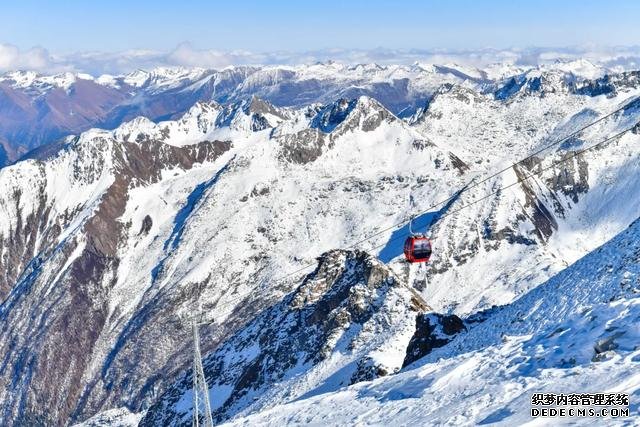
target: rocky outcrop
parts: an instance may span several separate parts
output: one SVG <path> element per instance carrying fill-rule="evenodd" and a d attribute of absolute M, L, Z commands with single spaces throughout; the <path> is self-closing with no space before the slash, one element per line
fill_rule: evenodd
<path fill-rule="evenodd" d="M 337 126 L 343 122 L 355 107 L 357 103 L 357 99 L 348 100 L 343 98 L 338 100 L 337 101 L 322 108 L 314 118 L 311 123 L 311 128 L 316 128 L 325 133 L 328 133 L 334 130 Z"/>
<path fill-rule="evenodd" d="M 268 102 L 254 96 L 250 99 L 226 105 L 216 120 L 216 126 L 221 127 L 229 126 L 233 128 L 237 128 L 243 126 L 238 123 L 242 120 L 241 115 L 245 117 L 248 122 L 245 126 L 251 131 L 256 132 L 275 127 L 278 123 L 286 118 L 285 112 L 278 109 Z"/>
<path fill-rule="evenodd" d="M 529 96 L 533 95 L 542 97 L 553 94 L 569 93 L 575 91 L 575 80 L 574 76 L 557 71 L 548 71 L 540 72 L 534 71 L 525 73 L 521 75 L 511 77 L 504 81 L 498 89 L 494 93 L 495 98 L 501 100 L 506 100 L 515 96 Z"/>
<path fill-rule="evenodd" d="M 333 146 L 332 142 L 327 143 L 327 138 L 324 133 L 316 129 L 306 129 L 293 134 L 289 134 L 278 137 L 277 139 L 280 143 L 281 147 L 280 157 L 282 160 L 296 164 L 306 164 L 314 161 L 321 156 L 325 148 L 329 149 Z"/>
<path fill-rule="evenodd" d="M 328 390 L 395 372 L 400 368 L 409 336 L 414 329 L 414 316 L 429 309 L 420 296 L 401 282 L 386 266 L 364 252 L 335 250 L 324 254 L 319 260 L 318 266 L 295 291 L 285 297 L 282 302 L 267 310 L 232 337 L 222 346 L 205 358 L 205 372 L 213 396 L 219 396 L 214 412 L 218 421 L 284 401 L 289 401 L 304 394 L 312 394 L 316 390 Z M 190 408 L 180 404 L 188 393 L 191 386 L 191 373 L 188 373 L 153 406 L 141 422 L 141 426 L 162 425 L 187 425 L 190 421 Z"/>
<path fill-rule="evenodd" d="M 444 346 L 449 342 L 458 334 L 466 330 L 466 328 L 462 320 L 457 315 L 445 315 L 434 313 L 419 314 L 416 318 L 416 329 L 414 334 L 409 343 L 404 361 L 402 366 L 404 367 L 429 354 L 435 349 Z"/>
<path fill-rule="evenodd" d="M 595 96 L 604 95 L 611 97 L 617 95 L 620 90 L 632 89 L 640 87 L 640 71 L 628 71 L 617 74 L 607 74 L 599 78 L 582 82 L 576 87 L 575 93 L 582 95 Z"/>
<path fill-rule="evenodd" d="M 348 114 L 342 119 L 338 125 L 334 127 L 330 135 L 333 140 L 349 132 L 356 130 L 361 130 L 365 132 L 370 132 L 378 128 L 384 122 L 390 123 L 399 120 L 399 119 L 377 101 L 375 99 L 363 96 L 349 104 L 351 107 L 347 108 Z"/>

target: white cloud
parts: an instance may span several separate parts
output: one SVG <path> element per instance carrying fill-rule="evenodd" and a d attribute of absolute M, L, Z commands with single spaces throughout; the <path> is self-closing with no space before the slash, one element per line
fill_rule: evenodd
<path fill-rule="evenodd" d="M 235 51 L 227 52 L 215 50 L 200 50 L 194 49 L 190 43 L 183 43 L 179 45 L 164 58 L 168 65 L 174 65 L 190 67 L 221 68 L 231 65 L 244 65 L 252 63 L 259 63 L 263 61 L 261 56 L 245 51 Z"/>
<path fill-rule="evenodd" d="M 415 49 L 329 49 L 301 52 L 279 51 L 269 52 L 229 51 L 210 49 L 198 49 L 188 43 L 183 43 L 170 51 L 132 50 L 112 53 L 98 52 L 82 52 L 64 55 L 53 55 L 40 46 L 23 51 L 13 45 L 0 43 L 0 71 L 26 69 L 47 73 L 73 70 L 98 75 L 105 73 L 114 74 L 126 73 L 136 69 L 149 69 L 160 66 L 172 66 L 222 68 L 231 65 L 273 65 L 280 64 L 291 65 L 331 60 L 347 63 L 411 64 L 415 62 L 441 64 L 456 63 L 462 65 L 481 67 L 494 63 L 505 62 L 521 65 L 534 65 L 551 62 L 561 59 L 568 60 L 582 58 L 619 70 L 640 68 L 640 46 L 611 48 L 590 46 L 566 48 L 528 48 L 461 50 Z"/>
<path fill-rule="evenodd" d="M 55 68 L 51 56 L 47 50 L 41 47 L 35 47 L 25 51 L 20 50 L 19 48 L 13 45 L 0 43 L 0 70 L 6 71 L 9 70 L 23 69 L 34 70 L 43 70 Z"/>

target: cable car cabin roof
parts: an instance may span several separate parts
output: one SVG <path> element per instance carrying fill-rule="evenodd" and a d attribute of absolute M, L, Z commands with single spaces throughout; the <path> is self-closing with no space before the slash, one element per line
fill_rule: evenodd
<path fill-rule="evenodd" d="M 404 251 L 405 257 L 408 262 L 416 263 L 417 262 L 428 262 L 432 253 L 432 249 L 431 244 L 429 239 L 423 236 L 411 236 L 406 239 L 404 246 Z"/>

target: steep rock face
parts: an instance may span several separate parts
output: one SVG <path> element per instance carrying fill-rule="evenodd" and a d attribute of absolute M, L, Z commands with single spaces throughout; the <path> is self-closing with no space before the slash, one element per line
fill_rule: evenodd
<path fill-rule="evenodd" d="M 346 118 L 356 105 L 357 101 L 356 99 L 348 100 L 343 98 L 334 103 L 324 107 L 318 113 L 312 122 L 312 127 L 317 128 L 323 132 L 328 133 L 330 132 L 346 119 Z"/>
<path fill-rule="evenodd" d="M 442 347 L 452 340 L 457 334 L 466 330 L 464 323 L 458 316 L 452 315 L 444 315 L 436 313 L 419 314 L 416 318 L 416 330 L 409 343 L 404 361 L 403 360 L 402 368 L 431 353 L 434 349 Z"/>
<path fill-rule="evenodd" d="M 231 147 L 228 142 L 203 143 L 196 146 L 174 147 L 150 140 L 133 143 L 118 143 L 106 137 L 99 136 L 90 140 L 78 140 L 48 163 L 30 161 L 29 168 L 15 167 L 3 170 L 0 177 L 8 191 L 0 202 L 8 220 L 0 234 L 3 255 L 0 259 L 3 273 L 1 285 L 3 302 L 0 312 L 3 324 L 0 341 L 3 363 L 0 367 L 0 381 L 2 392 L 0 418 L 7 425 L 38 424 L 61 425 L 73 415 L 78 401 L 82 399 L 92 366 L 91 354 L 102 330 L 108 325 L 110 292 L 115 284 L 114 276 L 120 262 L 118 250 L 126 224 L 118 221 L 124 212 L 130 190 L 158 181 L 163 170 L 170 169 L 189 170 L 194 164 L 213 161 Z M 27 179 L 33 186 L 25 196 L 21 173 L 29 172 Z M 86 199 L 74 199 L 73 189 L 90 196 Z M 60 170 L 68 172 L 67 176 L 59 174 Z M 58 193 L 51 192 L 52 185 Z M 66 205 L 64 211 L 56 210 Z"/>
<path fill-rule="evenodd" d="M 327 143 L 327 135 L 316 129 L 306 129 L 295 133 L 284 135 L 279 137 L 282 146 L 281 157 L 283 160 L 291 162 L 295 164 L 304 164 L 312 162 L 318 159 L 322 154 L 325 148 L 329 149 L 334 145 L 330 142 Z"/>
<path fill-rule="evenodd" d="M 95 192 L 99 196 L 110 180 L 110 163 L 103 153 L 109 149 L 107 141 L 97 140 L 92 146 L 87 146 L 80 150 L 71 149 L 61 154 L 57 160 L 48 164 L 34 161 L 0 172 L 0 178 L 5 191 L 2 195 L 1 207 L 3 214 L 2 229 L 0 233 L 0 240 L 2 244 L 0 276 L 0 295 L 4 301 L 7 297 L 9 292 L 24 274 L 33 259 L 36 266 L 42 261 L 50 256 L 56 245 L 61 232 L 71 224 L 73 219 L 85 209 L 90 210 L 94 207 L 91 200 L 76 200 L 65 192 L 74 191 L 81 196 Z M 52 190 L 52 186 L 59 183 L 50 177 L 55 168 L 67 170 L 69 174 L 64 181 L 65 187 Z"/>
<path fill-rule="evenodd" d="M 333 117 L 329 120 L 334 124 L 328 125 L 331 130 L 332 139 L 335 139 L 356 129 L 360 129 L 367 133 L 375 130 L 384 122 L 389 123 L 398 120 L 393 114 L 373 98 L 363 96 L 355 100 L 350 101 L 342 112 L 334 112 Z M 340 101 L 338 105 L 343 104 Z M 321 111 L 320 116 L 323 116 Z"/>
<path fill-rule="evenodd" d="M 300 396 L 329 391 L 339 387 L 393 373 L 400 368 L 408 341 L 414 330 L 413 313 L 421 313 L 429 308 L 417 293 L 399 281 L 392 272 L 372 256 L 360 251 L 333 251 L 322 255 L 315 271 L 306 278 L 300 286 L 275 306 L 267 310 L 232 337 L 214 352 L 205 358 L 204 365 L 214 404 L 214 412 L 218 421 L 243 413 L 252 412 L 280 402 L 294 400 Z M 190 423 L 190 390 L 192 381 L 189 372 L 149 410 L 140 425 L 186 425 Z"/>

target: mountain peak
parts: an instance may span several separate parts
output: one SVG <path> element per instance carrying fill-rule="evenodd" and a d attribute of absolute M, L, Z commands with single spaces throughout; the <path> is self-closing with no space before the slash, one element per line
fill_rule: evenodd
<path fill-rule="evenodd" d="M 367 131 L 375 129 L 382 121 L 386 120 L 390 121 L 397 120 L 394 115 L 379 102 L 371 97 L 364 95 L 354 99 L 349 99 L 341 98 L 321 108 L 311 122 L 311 127 L 318 129 L 325 133 L 332 133 L 337 130 L 341 134 L 350 129 L 352 130 L 357 128 Z"/>
<path fill-rule="evenodd" d="M 282 110 L 275 107 L 267 101 L 255 96 L 230 104 L 226 105 L 216 120 L 216 126 L 221 127 L 228 127 L 233 130 L 255 132 L 262 131 L 266 129 L 274 128 L 281 122 L 287 118 L 286 113 Z"/>
<path fill-rule="evenodd" d="M 273 104 L 266 100 L 257 96 L 258 95 L 252 95 L 249 101 L 245 104 L 244 111 L 248 114 L 259 114 L 265 117 L 268 116 L 272 116 L 280 120 L 286 119 L 286 116 L 282 110 L 275 107 Z M 277 123 L 270 123 L 275 125 Z"/>
<path fill-rule="evenodd" d="M 124 123 L 114 130 L 112 133 L 115 139 L 119 141 L 132 142 L 138 142 L 146 138 L 153 138 L 159 135 L 159 129 L 157 124 L 143 116 L 139 116 L 129 121 Z"/>
<path fill-rule="evenodd" d="M 313 119 L 311 123 L 311 127 L 316 128 L 326 133 L 330 133 L 339 125 L 343 122 L 355 107 L 358 101 L 354 99 L 349 100 L 344 98 L 341 98 L 336 101 L 321 108 L 317 114 Z"/>

